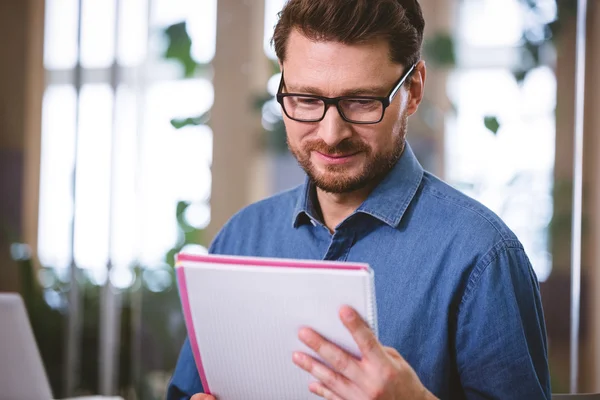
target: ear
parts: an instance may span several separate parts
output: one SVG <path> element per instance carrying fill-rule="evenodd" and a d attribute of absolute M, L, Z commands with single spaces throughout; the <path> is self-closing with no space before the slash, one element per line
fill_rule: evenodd
<path fill-rule="evenodd" d="M 409 98 L 407 104 L 407 113 L 409 116 L 414 114 L 417 111 L 418 107 L 423 99 L 424 93 L 424 89 L 426 77 L 426 67 L 425 62 L 422 60 L 417 63 L 414 71 L 412 73 L 410 78 L 409 93 Z"/>

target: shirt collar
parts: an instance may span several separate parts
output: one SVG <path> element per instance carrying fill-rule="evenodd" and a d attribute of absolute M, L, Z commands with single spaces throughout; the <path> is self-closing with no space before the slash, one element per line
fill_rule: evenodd
<path fill-rule="evenodd" d="M 392 227 L 397 227 L 420 186 L 424 171 L 407 142 L 402 156 L 394 167 L 372 192 L 355 213 L 364 213 L 378 219 Z M 314 184 L 307 177 L 298 197 L 293 215 L 293 226 L 297 227 L 312 220 L 318 220 L 315 204 L 316 200 L 315 195 Z"/>

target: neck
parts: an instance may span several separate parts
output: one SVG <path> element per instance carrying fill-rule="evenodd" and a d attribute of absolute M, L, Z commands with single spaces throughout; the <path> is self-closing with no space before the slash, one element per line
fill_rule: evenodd
<path fill-rule="evenodd" d="M 338 225 L 356 211 L 361 204 L 365 201 L 372 191 L 379 183 L 381 179 L 374 179 L 365 187 L 355 191 L 347 193 L 332 193 L 326 192 L 316 186 L 316 195 L 324 223 L 332 234 Z M 400 156 L 403 154 L 406 148 L 404 139 L 401 144 L 401 149 Z M 397 163 L 401 157 L 398 157 Z"/>
<path fill-rule="evenodd" d="M 316 187 L 316 193 L 322 216 L 323 222 L 332 234 L 338 225 L 355 211 L 367 198 L 376 184 L 373 184 L 366 187 L 350 193 L 328 193 Z"/>

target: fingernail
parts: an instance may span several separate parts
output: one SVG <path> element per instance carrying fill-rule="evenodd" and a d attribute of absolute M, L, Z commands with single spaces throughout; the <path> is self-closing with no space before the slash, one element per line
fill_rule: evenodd
<path fill-rule="evenodd" d="M 345 320 L 350 321 L 354 320 L 356 315 L 354 311 L 348 307 L 344 307 L 342 311 L 342 315 Z"/>
<path fill-rule="evenodd" d="M 298 333 L 299 338 L 302 340 L 308 340 L 311 338 L 311 334 L 309 330 L 306 328 L 301 328 Z"/>

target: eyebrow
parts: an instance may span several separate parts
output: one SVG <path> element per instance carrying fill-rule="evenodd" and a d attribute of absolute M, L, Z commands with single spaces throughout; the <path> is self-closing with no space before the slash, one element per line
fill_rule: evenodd
<path fill-rule="evenodd" d="M 389 88 L 382 86 L 373 86 L 369 87 L 355 88 L 345 90 L 335 97 L 342 96 L 385 96 Z M 323 96 L 322 90 L 316 87 L 310 86 L 302 86 L 294 87 L 290 88 L 287 82 L 285 84 L 287 90 L 291 93 L 307 94 Z"/>

